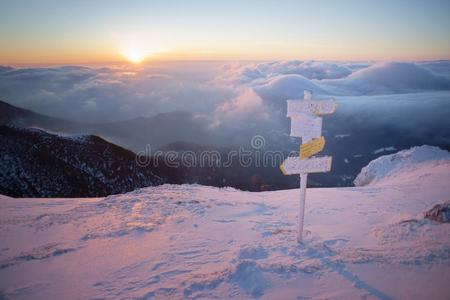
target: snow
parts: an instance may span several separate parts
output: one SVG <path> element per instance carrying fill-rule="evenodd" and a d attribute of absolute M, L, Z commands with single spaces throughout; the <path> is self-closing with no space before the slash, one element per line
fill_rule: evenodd
<path fill-rule="evenodd" d="M 377 149 L 372 152 L 375 154 L 379 154 L 385 152 L 391 152 L 396 150 L 398 149 L 393 146 L 388 146 L 390 147 L 385 147 Z"/>
<path fill-rule="evenodd" d="M 425 145 L 418 147 L 414 147 L 389 155 L 382 156 L 370 162 L 367 166 L 363 168 L 354 181 L 355 186 L 363 186 L 383 182 L 387 178 L 398 175 L 397 173 L 401 172 L 405 175 L 411 177 L 413 172 L 419 168 L 421 172 L 426 169 L 431 169 L 437 164 L 441 163 L 450 167 L 450 153 L 437 147 Z M 393 150 L 393 147 L 382 148 L 382 151 L 377 150 L 373 153 L 378 153 Z M 390 179 L 386 181 L 390 184 Z"/>
<path fill-rule="evenodd" d="M 335 137 L 336 139 L 341 138 L 345 138 L 350 136 L 350 134 L 336 134 Z"/>
<path fill-rule="evenodd" d="M 450 172 L 449 153 L 434 147 L 422 146 L 379 158 L 366 167 L 366 174 L 375 174 L 376 178 L 366 186 L 350 188 L 329 188 L 307 189 L 304 244 L 296 243 L 296 229 L 299 197 L 299 189 L 271 192 L 250 193 L 228 188 L 215 188 L 196 185 L 166 185 L 141 189 L 128 193 L 101 198 L 69 199 L 14 199 L 0 196 L 0 298 L 28 299 L 131 298 L 156 299 L 245 299 L 249 298 L 268 299 L 446 299 L 450 291 L 450 224 L 424 219 L 424 213 L 436 205 L 448 201 Z"/>
<path fill-rule="evenodd" d="M 78 142 L 83 143 L 89 140 L 89 135 L 83 134 L 76 134 L 70 133 L 58 132 L 39 127 L 35 126 L 31 126 L 26 128 L 27 130 L 39 133 L 46 133 L 60 137 L 65 139 L 72 140 Z"/>

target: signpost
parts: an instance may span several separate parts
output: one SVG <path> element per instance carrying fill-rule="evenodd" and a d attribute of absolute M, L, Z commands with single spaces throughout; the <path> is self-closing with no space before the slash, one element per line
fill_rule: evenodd
<path fill-rule="evenodd" d="M 322 118 L 314 115 L 303 113 L 299 113 L 291 117 L 291 131 L 290 135 L 296 137 L 301 137 L 303 141 L 308 141 L 321 136 L 322 130 Z"/>
<path fill-rule="evenodd" d="M 325 140 L 323 136 L 321 138 L 317 139 L 315 139 L 307 143 L 302 144 L 300 147 L 300 159 L 305 159 L 310 157 L 314 155 L 323 150 L 325 144 Z"/>
<path fill-rule="evenodd" d="M 303 160 L 297 157 L 288 157 L 283 163 L 280 168 L 284 175 L 290 175 L 306 173 L 316 173 L 327 172 L 331 170 L 332 157 L 328 156 L 322 157 L 316 157 L 305 160 Z"/>
<path fill-rule="evenodd" d="M 303 230 L 307 177 L 308 173 L 328 172 L 331 170 L 332 156 L 316 157 L 312 156 L 323 150 L 325 143 L 325 139 L 322 135 L 322 119 L 321 115 L 331 114 L 335 112 L 337 102 L 333 99 L 325 100 L 313 100 L 311 91 L 304 90 L 304 100 L 287 100 L 287 116 L 291 118 L 291 136 L 301 138 L 302 142 L 299 153 L 299 157 L 288 157 L 282 164 L 280 168 L 284 175 L 300 174 L 300 204 L 298 228 L 297 240 L 301 243 Z"/>

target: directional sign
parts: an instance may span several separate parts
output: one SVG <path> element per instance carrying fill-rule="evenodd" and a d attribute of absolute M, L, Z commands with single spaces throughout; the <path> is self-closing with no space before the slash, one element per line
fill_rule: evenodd
<path fill-rule="evenodd" d="M 322 135 L 322 137 L 313 140 L 307 143 L 302 144 L 300 147 L 300 159 L 303 160 L 314 155 L 315 154 L 323 150 L 325 143 L 325 139 Z"/>
<path fill-rule="evenodd" d="M 322 118 L 314 115 L 306 114 L 302 113 L 291 117 L 291 131 L 290 135 L 294 137 L 301 137 L 303 141 L 310 141 L 311 139 L 318 138 L 322 135 Z"/>
<path fill-rule="evenodd" d="M 333 98 L 329 100 L 287 100 L 287 116 L 290 117 L 297 115 L 301 113 L 307 113 L 316 115 L 320 115 L 331 114 L 335 112 L 336 108 L 336 102 Z"/>
<path fill-rule="evenodd" d="M 283 163 L 280 167 L 281 170 L 284 175 L 289 175 L 306 173 L 310 173 L 329 172 L 331 169 L 332 157 L 328 156 L 322 157 L 316 157 L 305 160 L 302 160 L 298 157 L 288 157 Z"/>
<path fill-rule="evenodd" d="M 302 140 L 299 157 L 288 157 L 280 167 L 283 174 L 286 175 L 300 174 L 300 196 L 297 237 L 298 242 L 301 242 L 304 222 L 305 203 L 308 173 L 327 172 L 331 170 L 332 156 L 318 157 L 311 157 L 322 150 L 325 144 L 325 140 L 321 133 L 322 129 L 322 119 L 321 115 L 332 114 L 336 108 L 336 102 L 334 99 L 324 100 L 313 100 L 311 91 L 304 90 L 304 100 L 287 100 L 287 116 L 291 118 L 291 131 L 290 135 L 294 137 L 300 137 Z"/>

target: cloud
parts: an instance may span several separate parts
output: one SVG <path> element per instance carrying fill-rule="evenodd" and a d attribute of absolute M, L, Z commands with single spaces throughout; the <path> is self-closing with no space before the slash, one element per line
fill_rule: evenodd
<path fill-rule="evenodd" d="M 299 75 L 308 79 L 313 80 L 332 79 L 343 78 L 352 73 L 352 69 L 343 64 L 339 64 L 326 62 L 310 61 L 303 61 L 293 60 L 291 61 L 281 61 L 258 63 L 249 63 L 245 64 L 237 63 L 226 65 L 217 79 L 218 82 L 225 82 L 237 84 L 260 84 L 280 75 Z M 358 67 L 364 67 L 362 66 L 358 65 Z"/>
<path fill-rule="evenodd" d="M 323 95 L 329 94 L 325 89 L 320 86 L 320 81 L 312 78 L 335 77 L 346 76 L 351 72 L 348 68 L 329 63 L 323 62 L 280 61 L 282 62 L 251 63 L 236 63 L 225 65 L 219 74 L 212 82 L 217 86 L 230 86 L 237 90 L 239 89 L 244 90 L 236 96 L 225 102 L 216 109 L 215 114 L 215 125 L 227 122 L 240 122 L 244 120 L 251 123 L 260 122 L 268 122 L 271 115 L 273 120 L 284 113 L 285 105 L 287 99 L 299 99 L 303 98 L 304 90 L 311 90 L 314 94 Z"/>
<path fill-rule="evenodd" d="M 427 90 L 450 90 L 450 65 L 447 61 L 414 63 L 410 62 L 381 62 L 377 63 L 363 62 L 354 63 L 350 62 L 336 63 L 312 61 L 294 61 L 282 61 L 240 64 L 236 63 L 225 66 L 214 81 L 219 84 L 238 85 L 252 87 L 264 100 L 279 101 L 284 99 L 301 97 L 304 89 L 309 89 L 318 94 L 353 95 L 367 95 L 405 93 Z"/>
<path fill-rule="evenodd" d="M 425 90 L 450 90 L 450 80 L 444 76 L 438 75 L 426 68 L 422 67 L 415 63 L 401 62 L 381 62 L 355 72 L 350 75 L 346 78 L 338 80 L 329 80 L 322 83 L 333 87 L 338 93 L 357 94 L 387 94 L 404 93 Z"/>
<path fill-rule="evenodd" d="M 214 146 L 247 145 L 253 135 L 260 134 L 266 138 L 267 144 L 279 149 L 296 149 L 297 142 L 288 137 L 290 123 L 286 115 L 286 99 L 302 98 L 305 89 L 312 90 L 316 98 L 335 97 L 338 102 L 337 113 L 326 117 L 324 124 L 324 133 L 333 136 L 340 134 L 351 134 L 345 142 L 357 145 L 354 154 L 363 153 L 360 147 L 372 151 L 378 148 L 405 143 L 431 143 L 448 145 L 449 141 L 449 81 L 450 68 L 448 62 L 406 63 L 334 63 L 324 62 L 276 61 L 261 63 L 249 62 L 225 63 L 198 62 L 182 63 L 168 62 L 137 68 L 111 66 L 106 68 L 66 67 L 42 68 L 22 68 L 0 67 L 0 100 L 55 117 L 85 122 L 110 122 L 148 116 L 156 116 L 148 119 L 144 118 L 116 123 L 103 133 L 107 139 L 131 149 L 142 150 L 148 142 L 158 146 L 177 141 L 184 141 Z M 337 151 L 332 138 L 328 145 Z M 362 143 L 356 143 L 354 139 L 361 139 Z"/>
<path fill-rule="evenodd" d="M 443 76 L 450 80 L 450 61 L 428 61 L 424 62 L 420 62 L 416 64 L 427 69 L 438 75 L 439 75 Z"/>
<path fill-rule="evenodd" d="M 97 105 L 95 100 L 97 99 L 94 98 L 92 99 L 86 100 L 83 105 L 84 108 L 88 111 L 93 111 L 97 110 Z"/>
<path fill-rule="evenodd" d="M 138 70 L 113 67 L 105 68 L 69 67 L 39 68 L 19 68 L 1 67 L 0 72 L 0 99 L 12 104 L 52 116 L 79 121 L 98 122 L 106 122 L 143 116 L 151 116 L 156 114 L 178 110 L 183 110 L 198 113 L 211 113 L 220 104 L 236 94 L 233 88 L 221 86 L 212 86 L 207 84 L 209 79 L 201 68 L 196 68 L 200 74 L 192 75 L 195 69 L 182 66 L 179 68 L 169 65 L 144 68 Z"/>
<path fill-rule="evenodd" d="M 260 68 L 265 69 L 269 71 L 273 74 L 295 74 L 303 76 L 309 79 L 333 79 L 342 78 L 347 76 L 353 72 L 350 69 L 343 65 L 339 65 L 334 63 L 314 61 L 307 61 L 303 62 L 299 61 L 282 61 L 280 62 L 272 63 L 260 66 Z"/>
<path fill-rule="evenodd" d="M 327 92 L 317 84 L 307 78 L 300 75 L 293 74 L 289 75 L 282 75 L 274 77 L 267 81 L 267 83 L 260 85 L 254 87 L 254 90 L 262 97 L 268 101 L 272 102 L 275 101 L 280 101 L 290 99 L 299 99 L 303 98 L 304 90 L 310 90 L 317 94 L 326 94 Z"/>
<path fill-rule="evenodd" d="M 211 121 L 210 128 L 219 134 L 235 144 L 247 143 L 255 134 L 262 134 L 274 131 L 279 130 L 283 127 L 283 122 L 284 118 L 280 118 L 279 112 L 275 111 L 268 105 L 264 101 L 253 89 L 248 88 L 240 94 L 219 106 L 214 113 Z"/>
<path fill-rule="evenodd" d="M 262 99 L 251 89 L 247 89 L 241 94 L 235 98 L 230 101 L 224 103 L 218 107 L 217 111 L 223 113 L 233 113 L 231 114 L 239 113 L 252 112 L 258 109 L 262 106 Z"/>
<path fill-rule="evenodd" d="M 213 126 L 221 125 L 225 122 L 229 122 L 232 124 L 237 125 L 237 123 L 235 122 L 244 123 L 260 119 L 264 120 L 268 120 L 270 116 L 260 96 L 251 89 L 250 88 L 245 90 L 240 94 L 236 97 L 225 102 L 216 109 L 214 116 L 215 116 Z"/>
<path fill-rule="evenodd" d="M 0 99 L 15 105 L 55 117 L 79 121 L 96 122 L 107 122 L 129 119 L 174 111 L 185 111 L 210 118 L 214 125 L 246 121 L 263 126 L 276 117 L 285 116 L 285 99 L 302 98 L 305 89 L 312 90 L 317 97 L 328 96 L 377 95 L 450 89 L 449 62 L 417 63 L 394 62 L 370 64 L 370 62 L 354 63 L 349 62 L 339 63 L 291 60 L 293 61 L 217 63 L 203 62 L 167 62 L 139 68 L 132 68 L 113 66 L 101 68 L 92 68 L 75 66 L 44 68 L 22 68 L 0 67 Z"/>

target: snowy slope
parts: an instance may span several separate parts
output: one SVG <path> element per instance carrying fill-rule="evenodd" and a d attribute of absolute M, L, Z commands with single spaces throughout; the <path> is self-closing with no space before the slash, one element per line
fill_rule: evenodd
<path fill-rule="evenodd" d="M 380 184 L 391 184 L 395 182 L 401 182 L 408 178 L 418 178 L 414 172 L 424 173 L 428 169 L 431 173 L 434 166 L 445 164 L 450 167 L 450 153 L 437 147 L 425 145 L 418 147 L 413 147 L 407 150 L 400 151 L 394 154 L 382 156 L 370 162 L 367 166 L 363 168 L 354 181 L 355 186 L 360 186 Z"/>
<path fill-rule="evenodd" d="M 141 189 L 127 194 L 87 199 L 22 199 L 0 198 L 0 298 L 31 299 L 117 298 L 171 299 L 194 298 L 206 299 L 249 298 L 272 299 L 392 299 L 448 299 L 450 289 L 450 224 L 441 224 L 423 218 L 423 213 L 437 204 L 450 200 L 450 165 L 444 161 L 414 169 L 414 177 L 400 171 L 391 179 L 391 184 L 373 185 L 351 188 L 308 189 L 305 223 L 307 233 L 303 245 L 296 244 L 296 227 L 299 190 L 254 193 L 192 185 L 166 185 Z"/>

